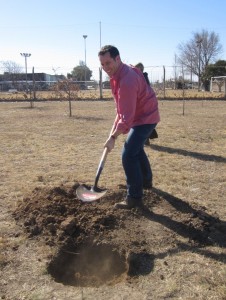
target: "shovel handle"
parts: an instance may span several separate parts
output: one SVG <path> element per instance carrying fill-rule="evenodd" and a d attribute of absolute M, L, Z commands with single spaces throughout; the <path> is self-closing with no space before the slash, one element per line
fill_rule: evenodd
<path fill-rule="evenodd" d="M 95 179 L 94 188 L 93 186 L 94 190 L 97 186 L 99 179 L 99 178 L 104 167 L 104 166 L 108 153 L 109 152 L 107 147 L 105 147 L 100 161 L 97 171 Z"/>

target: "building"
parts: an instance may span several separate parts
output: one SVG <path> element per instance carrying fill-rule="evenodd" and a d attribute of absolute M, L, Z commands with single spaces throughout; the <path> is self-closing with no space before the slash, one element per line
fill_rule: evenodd
<path fill-rule="evenodd" d="M 12 89 L 19 91 L 22 91 L 26 90 L 26 85 L 28 85 L 28 89 L 32 91 L 35 86 L 35 90 L 48 90 L 50 86 L 59 81 L 60 80 L 65 79 L 65 75 L 52 75 L 44 73 L 26 73 L 28 74 L 22 73 L 11 73 L 5 72 L 4 74 L 0 74 L 0 91 L 8 91 Z"/>

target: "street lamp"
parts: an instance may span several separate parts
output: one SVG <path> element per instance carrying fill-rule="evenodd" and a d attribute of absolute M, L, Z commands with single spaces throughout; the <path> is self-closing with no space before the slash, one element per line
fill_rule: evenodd
<path fill-rule="evenodd" d="M 199 37 L 196 41 L 196 43 L 198 47 L 198 91 L 200 91 L 200 68 L 201 52 L 201 47 L 202 41 L 203 41 L 201 37 Z"/>
<path fill-rule="evenodd" d="M 26 79 L 26 92 L 28 92 L 27 76 L 27 57 L 30 57 L 32 55 L 29 53 L 20 53 L 22 57 L 23 56 L 25 59 L 25 65 Z"/>
<path fill-rule="evenodd" d="M 85 73 L 84 71 L 85 75 L 85 79 L 84 77 L 85 81 L 85 87 L 86 85 L 86 41 L 87 35 L 83 35 L 84 41 L 85 55 Z"/>

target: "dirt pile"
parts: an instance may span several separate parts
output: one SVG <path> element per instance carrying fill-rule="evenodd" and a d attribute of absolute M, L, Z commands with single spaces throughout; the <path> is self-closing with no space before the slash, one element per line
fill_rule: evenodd
<path fill-rule="evenodd" d="M 92 203 L 82 203 L 76 196 L 76 190 L 79 184 L 75 183 L 73 187 L 60 186 L 52 189 L 44 188 L 37 188 L 19 204 L 13 215 L 16 220 L 25 230 L 29 238 L 41 240 L 55 249 L 55 255 L 50 258 L 47 269 L 55 281 L 74 286 L 99 286 L 103 284 L 114 284 L 123 280 L 133 280 L 136 276 L 148 274 L 153 270 L 154 258 L 167 255 L 173 251 L 177 251 L 194 247 L 202 247 L 208 244 L 219 244 L 226 247 L 223 237 L 226 227 L 225 223 L 221 222 L 217 216 L 212 216 L 207 213 L 205 207 L 199 207 L 192 205 L 159 190 L 145 191 L 144 199 L 145 209 L 113 210 L 113 204 L 123 199 L 126 191 L 125 187 L 121 186 L 109 191 L 104 198 Z"/>

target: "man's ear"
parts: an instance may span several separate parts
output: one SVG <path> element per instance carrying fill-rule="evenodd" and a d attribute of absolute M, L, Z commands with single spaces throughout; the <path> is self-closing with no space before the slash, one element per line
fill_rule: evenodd
<path fill-rule="evenodd" d="M 115 57 L 117 63 L 121 61 L 119 54 L 117 57 L 116 55 L 116 59 Z"/>

